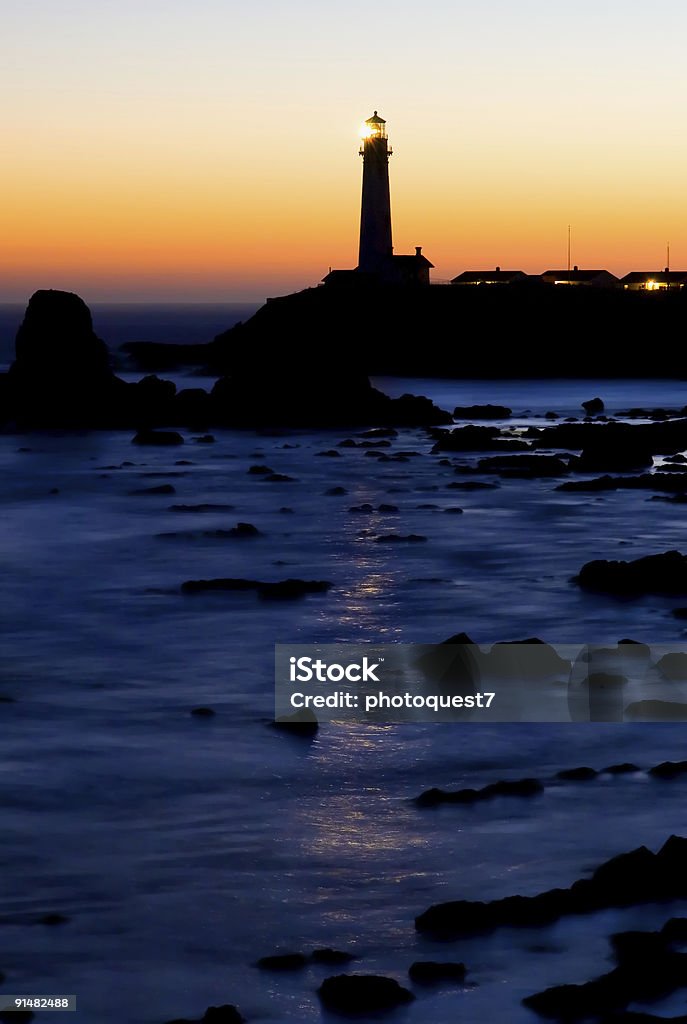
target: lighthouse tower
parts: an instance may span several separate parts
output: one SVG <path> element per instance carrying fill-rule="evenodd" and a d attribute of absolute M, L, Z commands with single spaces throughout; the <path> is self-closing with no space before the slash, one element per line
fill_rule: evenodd
<path fill-rule="evenodd" d="M 363 159 L 363 174 L 358 271 L 383 273 L 390 262 L 393 253 L 388 162 L 392 151 L 389 147 L 386 131 L 386 123 L 376 112 L 364 122 L 360 154 Z"/>

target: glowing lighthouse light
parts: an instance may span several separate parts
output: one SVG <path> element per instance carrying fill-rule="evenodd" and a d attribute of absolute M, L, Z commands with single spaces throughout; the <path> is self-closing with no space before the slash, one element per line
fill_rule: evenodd
<path fill-rule="evenodd" d="M 361 139 L 380 138 L 386 138 L 385 120 L 379 117 L 377 111 L 374 111 L 373 116 L 361 124 L 359 131 L 359 135 Z"/>

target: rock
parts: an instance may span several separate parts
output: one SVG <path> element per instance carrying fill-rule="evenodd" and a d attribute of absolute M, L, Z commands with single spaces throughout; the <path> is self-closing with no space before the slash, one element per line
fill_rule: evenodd
<path fill-rule="evenodd" d="M 432 984 L 444 981 L 455 982 L 462 982 L 465 978 L 467 971 L 464 963 L 457 962 L 416 961 L 410 966 L 408 973 L 413 983 Z"/>
<path fill-rule="evenodd" d="M 182 593 L 191 594 L 209 591 L 256 591 L 260 597 L 271 599 L 289 599 L 298 598 L 310 593 L 323 593 L 330 589 L 331 583 L 324 581 L 308 581 L 297 579 L 289 579 L 277 582 L 262 582 L 250 579 L 236 578 L 217 578 L 215 579 L 185 581 L 181 586 Z"/>
<path fill-rule="evenodd" d="M 664 654 L 656 663 L 656 667 L 664 676 L 672 681 L 681 681 L 687 679 L 687 653 L 678 652 Z"/>
<path fill-rule="evenodd" d="M 625 720 L 632 721 L 660 722 L 665 721 L 687 721 L 687 703 L 674 701 L 656 700 L 645 700 L 628 703 L 625 709 Z"/>
<path fill-rule="evenodd" d="M 227 531 L 221 531 L 222 533 L 235 538 L 251 538 L 263 535 L 260 530 L 254 525 L 250 523 L 238 522 L 236 526 Z"/>
<path fill-rule="evenodd" d="M 535 637 L 517 641 L 499 642 L 492 645 L 485 663 L 490 673 L 495 676 L 520 680 L 528 678 L 532 680 L 565 675 L 570 673 L 570 662 L 559 655 L 555 648 Z"/>
<path fill-rule="evenodd" d="M 601 398 L 596 397 L 581 403 L 581 406 L 588 415 L 592 415 L 604 412 L 605 406 Z"/>
<path fill-rule="evenodd" d="M 444 513 L 453 514 L 460 515 L 458 514 L 463 514 L 464 510 L 461 507 L 454 506 L 448 507 L 444 509 Z"/>
<path fill-rule="evenodd" d="M 675 499 L 683 500 L 683 493 L 687 488 L 687 474 L 682 473 L 674 474 L 657 472 L 650 474 L 642 474 L 630 477 L 615 477 L 607 475 L 589 480 L 577 481 L 570 481 L 557 485 L 557 490 L 579 492 L 595 492 L 624 489 L 637 490 L 649 490 L 671 492 L 675 495 Z"/>
<path fill-rule="evenodd" d="M 649 769 L 648 774 L 652 777 L 671 780 L 679 776 L 687 773 L 687 761 L 681 761 L 677 762 L 671 761 L 665 761 Z"/>
<path fill-rule="evenodd" d="M 204 706 L 200 706 L 192 709 L 190 713 L 192 716 L 206 718 L 213 717 L 217 714 L 213 709 Z"/>
<path fill-rule="evenodd" d="M 233 1005 L 226 1004 L 218 1007 L 209 1007 L 206 1011 L 202 1019 L 201 1024 L 244 1024 L 245 1019 Z"/>
<path fill-rule="evenodd" d="M 271 468 L 265 465 L 253 465 L 249 467 L 247 473 L 250 475 L 271 475 L 275 472 Z"/>
<path fill-rule="evenodd" d="M 390 1010 L 414 1000 L 413 994 L 401 986 L 393 979 L 376 975 L 340 975 L 325 979 L 318 990 L 318 994 L 325 1008 L 331 1011 L 346 1014 L 362 1014 Z"/>
<path fill-rule="evenodd" d="M 166 431 L 149 429 L 145 429 L 138 432 L 132 439 L 132 444 L 151 446 L 174 446 L 184 444 L 184 439 L 177 431 Z"/>
<path fill-rule="evenodd" d="M 119 382 L 110 369 L 108 352 L 104 342 L 95 335 L 89 309 L 80 297 L 72 293 L 54 290 L 39 290 L 32 295 L 16 338 L 16 357 L 6 378 L 9 402 L 14 408 L 20 423 L 48 426 L 68 426 L 87 425 L 92 418 L 96 426 L 114 419 L 114 404 Z"/>
<path fill-rule="evenodd" d="M 256 966 L 262 969 L 284 971 L 300 970 L 307 966 L 308 958 L 301 952 L 297 953 L 278 954 L 263 957 L 258 960 Z"/>
<path fill-rule="evenodd" d="M 384 514 L 395 514 L 399 512 L 398 506 L 388 503 L 381 503 L 377 509 L 378 512 Z"/>
<path fill-rule="evenodd" d="M 415 801 L 418 806 L 427 807 L 447 803 L 469 804 L 502 796 L 526 797 L 540 794 L 545 790 L 540 781 L 531 777 L 519 780 L 505 780 L 490 784 L 480 789 L 469 788 L 449 791 L 438 788 L 433 788 L 422 793 Z"/>
<path fill-rule="evenodd" d="M 618 1016 L 618 1011 L 624 1010 L 628 1003 L 654 1001 L 670 994 L 677 989 L 687 987 L 687 955 L 670 950 L 663 935 L 659 933 L 629 932 L 613 936 L 612 940 L 618 965 L 614 970 L 582 985 L 559 985 L 523 999 L 523 1004 L 543 1016 L 563 1020 L 598 1018 L 600 1014 L 612 1014 L 606 1020 L 623 1020 L 625 1015 Z"/>
<path fill-rule="evenodd" d="M 579 457 L 574 457 L 570 460 L 569 467 L 576 472 L 602 472 L 606 471 L 619 472 L 649 468 L 653 466 L 653 457 L 648 449 L 643 447 L 631 448 L 614 440 L 610 444 L 584 448 Z"/>
<path fill-rule="evenodd" d="M 602 770 L 603 773 L 614 774 L 625 774 L 638 772 L 642 770 L 636 765 L 632 763 L 625 762 L 625 763 L 614 764 Z"/>
<path fill-rule="evenodd" d="M 316 453 L 315 452 L 316 456 L 334 458 L 332 457 L 340 458 L 341 454 L 338 450 L 334 449 L 322 451 Z"/>
<path fill-rule="evenodd" d="M 552 889 L 534 896 L 513 896 L 488 903 L 464 900 L 435 904 L 414 920 L 417 931 L 444 937 L 475 934 L 490 931 L 499 926 L 532 926 L 551 923 L 566 915 L 592 912 L 608 908 L 683 898 L 687 895 L 687 878 L 684 871 L 684 864 L 687 857 L 687 840 L 672 835 L 655 855 L 644 846 L 613 858 L 598 867 L 590 880 L 578 880 L 567 889 Z"/>
<path fill-rule="evenodd" d="M 585 564 L 575 580 L 582 588 L 614 594 L 629 596 L 644 594 L 687 594 L 687 558 L 675 549 L 661 554 L 646 556 L 633 561 L 618 561 L 596 560 Z"/>
<path fill-rule="evenodd" d="M 670 943 L 674 942 L 679 943 L 687 942 L 687 918 L 671 918 L 666 922 L 661 930 L 661 934 L 666 941 Z"/>
<path fill-rule="evenodd" d="M 364 503 L 357 506 L 351 506 L 348 512 L 369 514 L 374 512 L 374 508 L 372 504 L 368 503 Z"/>
<path fill-rule="evenodd" d="M 218 579 L 198 580 L 193 580 L 185 581 L 181 586 L 181 592 L 188 594 L 197 593 L 207 591 L 242 591 L 253 590 L 257 591 L 261 585 L 259 581 L 239 578 L 216 578 Z"/>
<path fill-rule="evenodd" d="M 229 511 L 234 510 L 235 506 L 228 504 L 222 504 L 202 503 L 193 505 L 187 504 L 176 504 L 169 507 L 170 511 L 189 513 L 200 513 L 224 511 Z"/>
<path fill-rule="evenodd" d="M 259 598 L 273 600 L 286 600 L 297 599 L 311 593 L 326 593 L 331 587 L 331 583 L 326 581 L 308 581 L 297 579 L 288 579 L 274 583 L 261 583 L 258 588 Z"/>
<path fill-rule="evenodd" d="M 350 953 L 330 948 L 320 948 L 314 950 L 311 955 L 312 962 L 320 964 L 333 965 L 337 965 L 350 962 L 355 959 L 354 955 Z"/>
<path fill-rule="evenodd" d="M 62 925 L 69 921 L 69 917 L 63 914 L 57 912 L 45 913 L 39 920 L 39 923 L 50 926 Z"/>
<path fill-rule="evenodd" d="M 127 492 L 129 496 L 156 495 L 170 495 L 176 493 L 175 487 L 169 483 L 148 488 L 137 489 Z"/>
<path fill-rule="evenodd" d="M 272 473 L 262 477 L 263 482 L 296 482 L 296 478 L 294 478 L 286 474 L 278 473 Z"/>
<path fill-rule="evenodd" d="M 482 405 L 460 406 L 455 408 L 453 412 L 454 419 L 502 419 L 509 418 L 512 414 L 512 410 L 506 406 L 487 404 Z"/>
<path fill-rule="evenodd" d="M 314 712 L 309 707 L 295 712 L 290 715 L 285 715 L 271 723 L 273 727 L 290 734 L 309 738 L 313 736 L 317 733 L 319 726 L 318 720 Z"/>
<path fill-rule="evenodd" d="M 342 486 L 337 486 L 330 488 L 323 492 L 325 496 L 343 496 L 347 494 L 346 488 Z"/>
<path fill-rule="evenodd" d="M 599 774 L 595 769 L 588 767 L 577 768 L 562 770 L 556 773 L 556 778 L 567 781 L 587 781 L 595 778 Z"/>
<path fill-rule="evenodd" d="M 680 607 L 672 609 L 671 614 L 676 618 L 682 620 L 687 619 L 687 607 Z"/>

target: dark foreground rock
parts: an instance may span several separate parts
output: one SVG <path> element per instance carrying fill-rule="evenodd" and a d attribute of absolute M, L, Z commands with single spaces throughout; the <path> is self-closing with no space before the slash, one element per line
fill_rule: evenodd
<path fill-rule="evenodd" d="M 631 561 L 617 561 L 595 560 L 585 564 L 575 580 L 582 588 L 624 596 L 635 596 L 643 594 L 665 594 L 670 595 L 687 594 L 687 557 L 675 549 L 660 554 L 647 556 Z"/>
<path fill-rule="evenodd" d="M 393 979 L 375 975 L 339 975 L 326 979 L 318 989 L 318 993 L 323 1004 L 328 1010 L 345 1014 L 364 1014 L 393 1009 L 414 1000 L 413 994 Z"/>
<path fill-rule="evenodd" d="M 687 855 L 687 839 L 672 835 L 655 855 L 644 846 L 617 856 L 601 865 L 589 879 L 578 880 L 566 889 L 553 889 L 534 896 L 514 896 L 488 902 L 461 900 L 434 905 L 414 920 L 417 931 L 448 937 L 486 932 L 502 926 L 536 926 L 547 925 L 567 915 L 588 913 L 604 909 L 687 897 L 687 876 L 683 870 Z"/>
<path fill-rule="evenodd" d="M 371 386 L 362 356 L 355 359 L 347 349 L 338 358 L 329 345 L 309 351 L 298 345 L 275 344 L 268 356 L 264 348 L 236 346 L 229 373 L 219 379 L 209 394 L 198 387 L 177 392 L 175 384 L 150 375 L 134 385 L 124 382 L 111 371 L 106 345 L 94 332 L 89 309 L 79 296 L 65 291 L 37 291 L 31 298 L 16 339 L 16 358 L 7 375 L 0 375 L 0 422 L 25 428 L 40 427 L 95 428 L 151 428 L 163 426 L 185 426 L 204 432 L 210 426 L 247 427 L 318 427 L 378 425 L 423 426 L 450 424 L 453 417 L 422 396 L 404 395 L 393 400 Z M 209 442 L 212 436 L 204 433 L 200 440 Z"/>

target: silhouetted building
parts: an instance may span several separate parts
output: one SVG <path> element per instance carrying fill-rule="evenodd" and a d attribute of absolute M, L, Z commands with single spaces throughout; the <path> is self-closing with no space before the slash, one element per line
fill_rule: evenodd
<path fill-rule="evenodd" d="M 414 255 L 393 255 L 388 163 L 392 152 L 388 144 L 385 120 L 375 111 L 365 122 L 359 154 L 363 157 L 363 172 L 358 266 L 355 271 L 331 270 L 322 280 L 328 287 L 347 288 L 361 287 L 373 282 L 402 286 L 427 286 L 430 282 L 429 272 L 434 266 L 422 253 L 422 247 L 417 246 Z"/>
<path fill-rule="evenodd" d="M 364 272 L 380 272 L 393 254 L 389 175 L 388 164 L 392 151 L 388 144 L 385 121 L 374 111 L 373 116 L 366 120 L 360 153 L 363 158 L 363 172 L 358 269 Z"/>
<path fill-rule="evenodd" d="M 687 284 L 687 271 L 670 271 L 667 267 L 664 271 L 656 272 L 631 272 L 621 279 L 622 286 L 625 290 L 662 291 L 684 288 Z"/>
<path fill-rule="evenodd" d="M 498 266 L 493 270 L 487 270 L 465 271 L 451 280 L 450 284 L 457 285 L 490 285 L 509 284 L 527 279 L 528 275 L 522 271 L 516 270 L 503 270 Z"/>
<path fill-rule="evenodd" d="M 542 281 L 547 284 L 558 285 L 592 287 L 615 287 L 619 285 L 619 280 L 616 276 L 605 270 L 581 270 L 576 266 L 571 270 L 550 270 L 541 275 Z"/>

